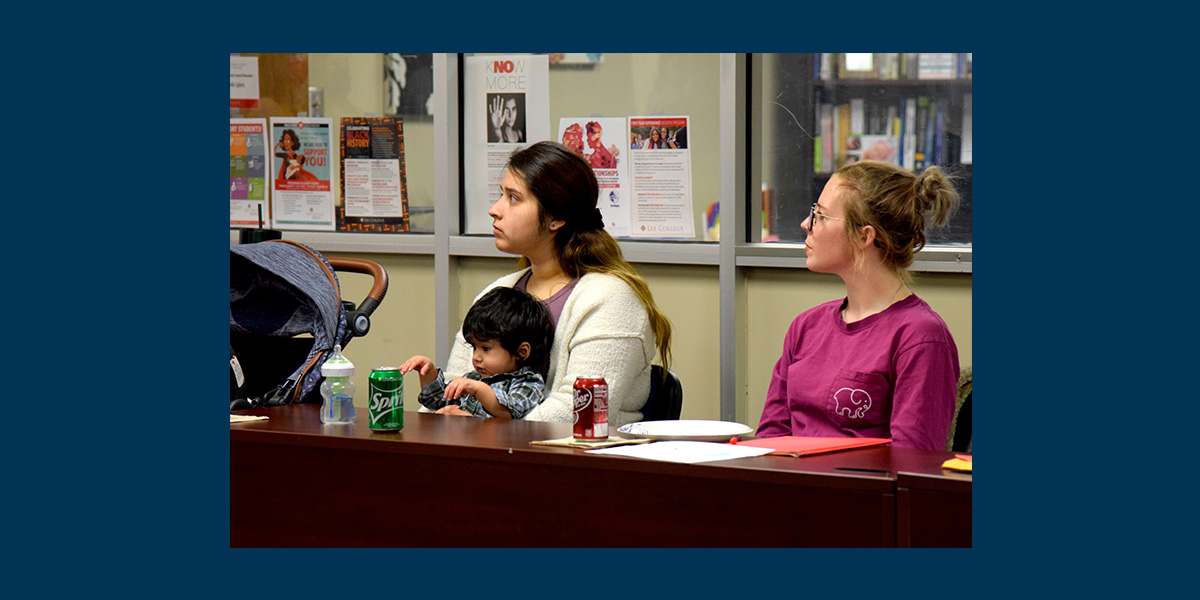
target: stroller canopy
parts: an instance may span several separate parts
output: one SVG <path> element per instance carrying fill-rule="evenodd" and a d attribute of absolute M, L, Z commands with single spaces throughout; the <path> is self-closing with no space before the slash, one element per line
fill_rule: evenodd
<path fill-rule="evenodd" d="M 287 337 L 303 334 L 312 334 L 318 347 L 332 347 L 339 339 L 339 321 L 342 309 L 339 287 L 332 268 L 319 254 L 306 252 L 304 248 L 286 243 L 257 243 L 231 247 L 230 284 L 230 330 L 260 335 Z M 316 258 L 325 263 L 326 269 L 322 269 Z"/>
<path fill-rule="evenodd" d="M 290 338 L 310 333 L 314 341 L 308 357 L 296 372 L 297 377 L 304 376 L 305 380 L 294 395 L 291 389 L 282 390 L 291 400 L 276 399 L 269 403 L 293 402 L 308 394 L 319 379 L 319 369 L 309 368 L 336 344 L 344 345 L 349 336 L 338 283 L 334 270 L 323 256 L 304 245 L 291 242 L 271 241 L 230 247 L 230 334 L 280 338 Z M 289 388 L 296 383 L 293 378 L 284 386 Z"/>

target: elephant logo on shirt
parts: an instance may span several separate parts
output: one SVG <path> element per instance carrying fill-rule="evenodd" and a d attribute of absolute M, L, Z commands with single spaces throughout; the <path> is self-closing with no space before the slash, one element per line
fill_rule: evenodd
<path fill-rule="evenodd" d="M 870 396 L 865 390 L 846 388 L 841 388 L 834 394 L 835 400 L 835 413 L 843 415 L 850 418 L 864 418 L 873 403 Z"/>

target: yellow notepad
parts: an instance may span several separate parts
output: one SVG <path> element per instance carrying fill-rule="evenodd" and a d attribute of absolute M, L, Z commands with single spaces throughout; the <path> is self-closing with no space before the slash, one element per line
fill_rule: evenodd
<path fill-rule="evenodd" d="M 942 464 L 943 468 L 957 471 L 972 472 L 972 461 L 970 455 L 956 455 L 956 458 L 949 459 Z"/>

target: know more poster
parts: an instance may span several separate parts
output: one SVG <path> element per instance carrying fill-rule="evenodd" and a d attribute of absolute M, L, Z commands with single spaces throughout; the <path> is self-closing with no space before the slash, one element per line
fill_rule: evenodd
<path fill-rule="evenodd" d="M 549 112 L 549 64 L 547 55 L 467 56 L 464 62 L 464 107 L 463 112 L 464 140 L 464 233 L 488 234 L 493 230 L 487 210 L 499 195 L 498 190 L 508 158 L 514 150 L 535 142 L 551 139 Z"/>

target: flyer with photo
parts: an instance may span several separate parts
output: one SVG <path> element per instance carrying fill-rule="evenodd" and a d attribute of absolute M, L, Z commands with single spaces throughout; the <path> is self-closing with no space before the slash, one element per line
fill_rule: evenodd
<path fill-rule="evenodd" d="M 597 205 L 604 219 L 606 230 L 615 237 L 629 236 L 630 194 L 628 179 L 629 147 L 626 136 L 626 118 L 561 118 L 557 138 L 563 144 L 585 158 L 592 167 L 599 185 Z"/>
<path fill-rule="evenodd" d="M 629 118 L 630 144 L 630 179 L 632 190 L 630 237 L 692 238 L 695 231 L 690 170 L 690 151 L 688 143 L 689 116 L 640 116 Z"/>
<path fill-rule="evenodd" d="M 492 229 L 488 209 L 499 195 L 498 191 L 508 157 L 517 149 L 538 141 L 551 139 L 549 119 L 549 71 L 547 55 L 512 55 L 508 56 L 467 56 L 464 61 L 464 116 L 464 233 L 490 233 Z"/>
<path fill-rule="evenodd" d="M 268 227 L 270 223 L 269 207 L 267 203 L 268 192 L 267 127 L 267 119 L 230 119 L 230 228 L 247 228 Z"/>
<path fill-rule="evenodd" d="M 408 201 L 405 172 L 403 126 L 401 119 L 390 117 L 342 117 L 340 125 L 340 145 L 341 163 L 340 174 L 342 205 L 337 208 L 337 231 L 394 233 L 409 231 Z"/>
<path fill-rule="evenodd" d="M 334 200 L 331 182 L 332 119 L 327 117 L 309 118 L 270 117 L 272 166 L 271 211 L 273 227 L 279 229 L 335 231 Z"/>

